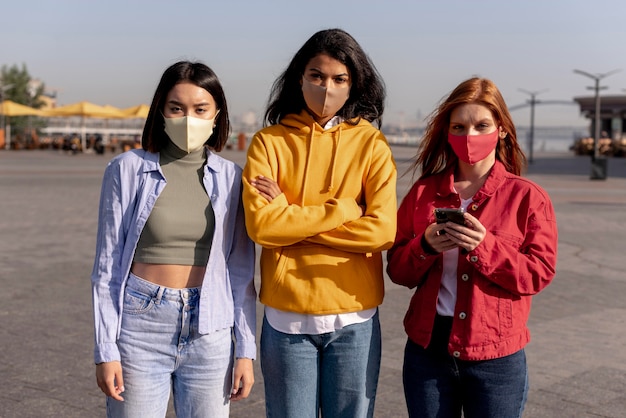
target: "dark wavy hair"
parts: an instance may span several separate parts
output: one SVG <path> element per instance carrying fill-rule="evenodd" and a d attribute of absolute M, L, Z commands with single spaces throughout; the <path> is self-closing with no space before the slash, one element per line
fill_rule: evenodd
<path fill-rule="evenodd" d="M 506 137 L 499 139 L 496 150 L 496 159 L 502 162 L 508 172 L 518 175 L 527 166 L 526 158 L 517 141 L 516 130 L 511 116 L 502 95 L 494 83 L 489 79 L 474 77 L 460 83 L 430 116 L 423 138 L 419 146 L 413 169 L 421 172 L 420 179 L 440 172 L 457 163 L 458 159 L 447 140 L 448 130 L 452 111 L 460 105 L 473 103 L 482 105 L 490 110 L 497 125 L 502 127 L 503 131 L 507 133 Z"/>
<path fill-rule="evenodd" d="M 306 42 L 295 55 L 286 69 L 273 84 L 265 114 L 265 124 L 273 125 L 279 123 L 282 118 L 289 114 L 299 113 L 306 107 L 301 88 L 301 80 L 306 66 L 311 59 L 321 54 L 327 55 L 337 60 L 346 66 L 350 72 L 351 84 L 350 95 L 347 101 L 337 114 L 350 123 L 356 124 L 360 118 L 377 123 L 379 128 L 382 124 L 382 117 L 386 93 L 383 81 L 372 62 L 354 38 L 346 32 L 340 29 L 328 29 L 317 32 L 310 38 Z"/>
<path fill-rule="evenodd" d="M 216 128 L 205 144 L 211 149 L 217 152 L 221 151 L 227 141 L 230 130 L 230 125 L 226 100 L 223 89 L 216 74 L 205 64 L 198 62 L 180 61 L 167 68 L 163 74 L 154 95 L 142 134 L 142 149 L 152 152 L 158 152 L 163 149 L 169 139 L 164 130 L 163 112 L 167 95 L 176 84 L 186 82 L 191 83 L 208 91 L 213 97 L 219 110 L 215 120 Z"/>

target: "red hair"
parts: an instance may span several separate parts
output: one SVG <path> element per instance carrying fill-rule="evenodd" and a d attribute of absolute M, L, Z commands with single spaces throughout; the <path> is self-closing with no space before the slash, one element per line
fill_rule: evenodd
<path fill-rule="evenodd" d="M 458 85 L 430 116 L 424 136 L 419 146 L 416 160 L 414 164 L 414 169 L 420 169 L 420 178 L 441 172 L 459 161 L 447 141 L 448 128 L 452 111 L 461 104 L 481 104 L 490 110 L 497 125 L 501 127 L 503 131 L 507 133 L 506 137 L 499 139 L 496 150 L 496 159 L 502 162 L 508 172 L 519 175 L 526 166 L 526 158 L 517 141 L 516 130 L 510 114 L 501 93 L 492 81 L 487 79 L 475 77 L 465 81 Z"/>

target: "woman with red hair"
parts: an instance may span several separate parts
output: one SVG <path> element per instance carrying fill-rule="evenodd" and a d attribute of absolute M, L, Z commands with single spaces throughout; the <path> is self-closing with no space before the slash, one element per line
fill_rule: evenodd
<path fill-rule="evenodd" d="M 403 373 L 404 390 L 410 417 L 521 417 L 528 390 L 528 376 L 524 347 L 530 339 L 527 323 L 532 297 L 547 286 L 554 276 L 557 256 L 557 226 L 551 201 L 544 189 L 519 175 L 527 161 L 517 142 L 515 127 L 501 94 L 492 81 L 480 78 L 471 78 L 458 85 L 432 115 L 417 155 L 415 169 L 420 171 L 419 178 L 403 201 L 398 212 L 398 230 L 393 247 L 388 252 L 388 274 L 395 283 L 415 289 L 404 323 L 408 338 L 405 353 Z M 461 213 L 460 219 L 436 218 L 437 208 Z"/>

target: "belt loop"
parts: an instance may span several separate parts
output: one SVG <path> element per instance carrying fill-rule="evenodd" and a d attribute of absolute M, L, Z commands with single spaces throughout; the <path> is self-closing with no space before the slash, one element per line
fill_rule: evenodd
<path fill-rule="evenodd" d="M 166 288 L 160 285 L 155 299 L 155 303 L 158 305 L 161 301 L 165 290 Z"/>

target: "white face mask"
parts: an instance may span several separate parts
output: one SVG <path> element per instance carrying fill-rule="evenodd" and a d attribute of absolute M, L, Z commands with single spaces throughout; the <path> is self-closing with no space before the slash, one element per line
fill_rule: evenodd
<path fill-rule="evenodd" d="M 174 144 L 180 149 L 189 153 L 200 150 L 212 134 L 213 132 L 215 116 L 213 119 L 202 119 L 189 116 L 174 118 L 168 118 L 164 116 L 165 127 L 164 130 Z"/>
<path fill-rule="evenodd" d="M 322 118 L 335 115 L 344 105 L 348 99 L 350 94 L 350 87 L 343 88 L 325 87 L 313 84 L 304 77 L 302 79 L 302 90 L 304 99 L 307 107 L 319 117 Z"/>

